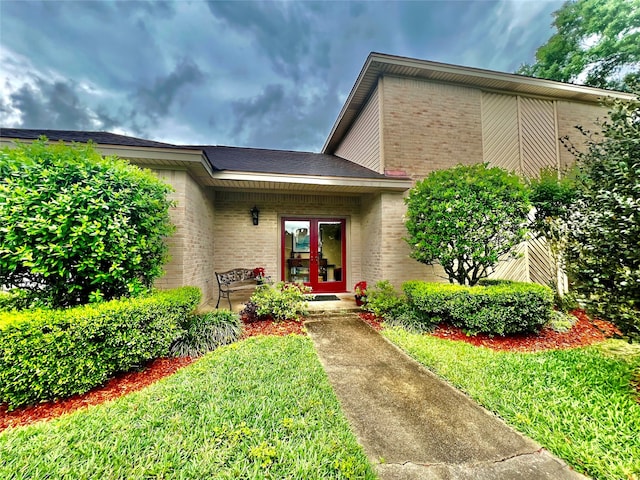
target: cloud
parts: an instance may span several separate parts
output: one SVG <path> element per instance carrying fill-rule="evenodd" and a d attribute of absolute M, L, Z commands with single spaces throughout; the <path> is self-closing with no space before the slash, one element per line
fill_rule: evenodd
<path fill-rule="evenodd" d="M 315 17 L 314 10 L 309 8 L 307 4 L 292 2 L 227 2 L 211 1 L 207 4 L 213 16 L 225 23 L 229 29 L 241 31 L 252 39 L 255 47 L 269 58 L 273 64 L 275 70 L 296 81 L 300 81 L 304 72 L 302 66 L 306 63 L 304 59 L 311 51 Z"/>
<path fill-rule="evenodd" d="M 366 2 L 271 1 L 255 2 L 115 1 L 47 2 L 0 0 L 0 86 L 0 124 L 36 128 L 88 128 L 105 129 L 174 143 L 235 145 L 319 151 L 367 56 L 372 51 L 511 72 L 523 62 L 532 60 L 535 49 L 549 38 L 550 13 L 561 5 L 561 0 L 544 1 Z"/>
<path fill-rule="evenodd" d="M 156 79 L 151 87 L 141 86 L 133 97 L 139 115 L 148 116 L 155 120 L 169 113 L 172 106 L 180 94 L 185 92 L 188 87 L 200 84 L 205 78 L 203 73 L 200 69 L 191 59 L 185 58 L 180 61 L 168 75 Z"/>
<path fill-rule="evenodd" d="M 90 129 L 95 126 L 90 110 L 84 106 L 75 92 L 75 84 L 58 81 L 48 81 L 41 78 L 33 78 L 32 82 L 24 84 L 9 96 L 10 105 L 3 106 L 3 111 L 18 110 L 21 114 L 19 126 L 31 128 L 51 128 L 55 124 L 55 128 L 66 129 Z"/>
<path fill-rule="evenodd" d="M 233 117 L 235 118 L 233 134 L 239 141 L 241 145 L 259 145 L 265 148 L 279 148 L 297 150 L 311 150 L 308 145 L 322 145 L 328 132 L 327 125 L 330 125 L 334 114 L 334 105 L 338 105 L 338 99 L 327 95 L 324 91 L 310 92 L 286 92 L 282 85 L 268 85 L 258 96 L 233 103 Z"/>

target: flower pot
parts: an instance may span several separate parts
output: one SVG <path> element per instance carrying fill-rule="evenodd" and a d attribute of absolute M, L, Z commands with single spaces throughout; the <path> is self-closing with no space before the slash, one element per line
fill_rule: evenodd
<path fill-rule="evenodd" d="M 355 301 L 357 306 L 361 306 L 364 305 L 366 298 L 366 296 L 362 295 L 355 295 Z"/>

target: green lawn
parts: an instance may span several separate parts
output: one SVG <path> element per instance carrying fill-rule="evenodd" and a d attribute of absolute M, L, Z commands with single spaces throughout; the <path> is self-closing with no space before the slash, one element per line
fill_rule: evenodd
<path fill-rule="evenodd" d="M 534 353 L 498 352 L 464 343 L 444 340 L 427 335 L 411 334 L 399 328 L 390 328 L 383 331 L 385 336 L 421 363 L 467 393 L 488 409 L 496 413 L 521 432 L 534 439 L 576 469 L 594 478 L 615 480 L 640 478 L 640 404 L 630 384 L 633 371 L 640 368 L 640 359 L 636 357 L 625 360 L 605 356 L 595 347 Z"/>
<path fill-rule="evenodd" d="M 256 337 L 217 350 L 188 367 L 148 388 L 111 402 L 50 421 L 0 432 L 0 479 L 74 478 L 131 479 L 143 478 L 191 479 L 307 479 L 376 478 L 362 450 L 350 430 L 309 339 L 302 336 Z"/>

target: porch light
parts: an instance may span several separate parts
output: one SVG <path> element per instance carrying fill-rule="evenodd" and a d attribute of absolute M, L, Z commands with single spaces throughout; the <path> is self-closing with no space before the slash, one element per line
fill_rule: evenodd
<path fill-rule="evenodd" d="M 260 211 L 259 210 L 255 205 L 250 211 L 252 217 L 253 225 L 258 225 L 259 223 L 259 215 Z"/>

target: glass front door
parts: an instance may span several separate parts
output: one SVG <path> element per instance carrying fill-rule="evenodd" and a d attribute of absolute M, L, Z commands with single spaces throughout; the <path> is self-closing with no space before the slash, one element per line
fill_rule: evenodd
<path fill-rule="evenodd" d="M 327 292 L 341 292 L 346 290 L 345 265 L 346 250 L 345 233 L 345 219 L 309 219 L 285 218 L 282 225 L 282 279 L 287 282 L 302 282 L 306 285 L 311 286 L 314 293 Z"/>

